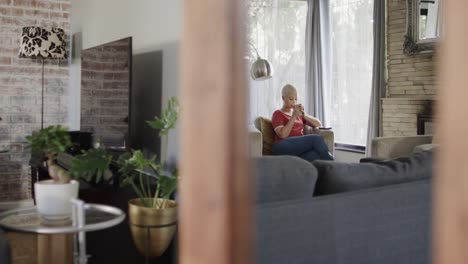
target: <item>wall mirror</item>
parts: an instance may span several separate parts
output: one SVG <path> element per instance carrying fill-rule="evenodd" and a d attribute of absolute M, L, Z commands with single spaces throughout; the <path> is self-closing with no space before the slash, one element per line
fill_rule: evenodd
<path fill-rule="evenodd" d="M 128 123 L 130 111 L 131 78 L 132 70 L 132 37 L 125 38 L 86 49 L 82 51 L 81 66 L 81 113 L 80 130 L 92 133 L 94 141 L 104 144 L 105 147 L 116 147 L 125 148 L 129 135 L 129 127 Z"/>
<path fill-rule="evenodd" d="M 414 55 L 420 53 L 428 53 L 433 52 L 434 48 L 440 37 L 441 31 L 441 0 L 407 0 L 407 27 L 404 44 L 404 53 L 407 55 Z"/>

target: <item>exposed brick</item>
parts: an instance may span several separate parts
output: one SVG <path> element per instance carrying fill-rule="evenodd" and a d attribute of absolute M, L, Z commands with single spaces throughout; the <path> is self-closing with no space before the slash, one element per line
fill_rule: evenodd
<path fill-rule="evenodd" d="M 60 3 L 56 3 L 48 1 L 40 1 L 38 5 L 38 7 L 42 9 L 53 10 L 53 11 L 57 10 L 61 10 L 61 6 Z"/>
<path fill-rule="evenodd" d="M 416 56 L 407 56 L 403 54 L 403 37 L 406 31 L 406 1 L 391 1 L 387 3 L 388 16 L 387 23 L 387 30 L 388 78 L 387 95 L 390 97 L 415 96 L 435 94 L 434 90 L 436 86 L 434 75 L 434 62 L 432 54 L 423 54 Z M 428 85 L 426 89 L 422 86 L 424 81 L 424 85 Z"/>
<path fill-rule="evenodd" d="M 9 149 L 10 152 L 23 152 L 24 146 L 25 145 L 21 144 L 15 143 L 17 144 L 10 144 Z"/>
<path fill-rule="evenodd" d="M 35 19 L 18 17 L 0 17 L 0 21 L 3 27 L 4 26 L 12 26 L 21 27 L 33 25 L 37 25 L 39 20 Z"/>
<path fill-rule="evenodd" d="M 26 7 L 39 8 L 39 1 L 35 0 L 13 0 L 14 2 L 12 3 L 16 6 Z"/>
<path fill-rule="evenodd" d="M 99 100 L 99 107 L 120 107 L 127 104 L 128 99 L 103 99 Z"/>
<path fill-rule="evenodd" d="M 61 6 L 61 10 L 63 11 L 67 11 L 71 10 L 70 4 L 68 3 L 63 3 L 62 1 Z"/>
<path fill-rule="evenodd" d="M 49 18 L 49 12 L 47 11 L 39 10 L 35 9 L 33 10 L 24 10 L 25 17 L 26 16 L 32 17 L 36 18 L 47 19 Z"/>
<path fill-rule="evenodd" d="M 14 27 L 1 24 L 3 25 L 1 26 L 0 27 L 0 34 L 4 36 L 13 36 L 19 38 L 19 37 L 21 33 L 21 28 L 19 27 Z M 1 19 L 0 17 L 0 21 L 4 21 Z"/>
<path fill-rule="evenodd" d="M 1 57 L 0 55 L 0 65 L 10 65 L 11 63 L 11 58 L 7 57 Z"/>
<path fill-rule="evenodd" d="M 11 15 L 11 8 L 1 7 L 0 8 L 0 15 Z"/>
<path fill-rule="evenodd" d="M 128 84 L 128 82 L 121 82 L 113 81 L 111 82 L 104 82 L 103 85 L 103 89 L 108 89 L 123 90 L 127 90 L 129 89 Z"/>
<path fill-rule="evenodd" d="M 2 143 L 9 141 L 9 134 L 0 134 L 0 142 L 4 142 Z"/>
<path fill-rule="evenodd" d="M 47 76 L 63 76 L 68 77 L 69 72 L 68 69 L 61 69 L 52 68 L 48 69 L 45 69 L 45 74 L 47 74 Z"/>
<path fill-rule="evenodd" d="M 12 44 L 13 42 L 11 37 L 4 37 L 0 38 L 0 45 L 3 46 L 12 46 Z"/>
<path fill-rule="evenodd" d="M 9 133 L 10 129 L 9 131 L 9 126 L 3 125 L 1 125 L 0 128 L 0 134 L 5 134 Z"/>
<path fill-rule="evenodd" d="M 41 69 L 20 67 L 4 66 L 0 66 L 0 74 L 2 73 L 10 75 L 18 75 L 37 76 L 41 75 Z"/>
<path fill-rule="evenodd" d="M 65 30 L 70 28 L 70 22 L 60 22 L 59 25 L 60 28 L 64 29 L 66 34 L 68 35 L 69 33 L 69 31 Z M 69 39 L 68 40 L 69 42 Z"/>
<path fill-rule="evenodd" d="M 24 9 L 20 8 L 13 8 L 15 9 L 11 9 L 11 15 L 14 16 L 23 16 L 24 14 Z"/>
<path fill-rule="evenodd" d="M 54 20 L 63 21 L 67 21 L 69 18 L 69 13 L 59 12 L 50 12 L 50 19 Z"/>
<path fill-rule="evenodd" d="M 70 41 L 70 20 L 69 16 L 70 8 L 70 0 L 55 1 L 51 0 L 0 0 L 0 112 L 3 119 L 0 123 L 0 149 L 7 145 L 9 152 L 0 154 L 0 202 L 30 198 L 30 171 L 28 163 L 30 156 L 29 150 L 25 146 L 25 137 L 40 128 L 41 77 L 42 71 L 41 60 L 17 58 L 21 27 L 35 25 L 47 27 L 58 26 L 63 27 L 67 35 L 65 40 Z M 67 60 L 58 61 L 54 60 L 46 60 L 44 74 L 46 78 L 46 95 L 44 99 L 46 112 L 44 117 L 45 125 L 54 124 L 64 124 L 67 120 L 67 93 L 69 73 Z M 48 13 L 53 12 L 52 18 Z"/>
<path fill-rule="evenodd" d="M 67 79 L 55 78 L 46 78 L 44 81 L 47 86 L 66 86 L 68 85 L 68 81 Z"/>

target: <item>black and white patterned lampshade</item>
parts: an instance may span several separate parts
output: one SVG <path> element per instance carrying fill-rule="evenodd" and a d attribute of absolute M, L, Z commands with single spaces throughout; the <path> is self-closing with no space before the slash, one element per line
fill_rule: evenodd
<path fill-rule="evenodd" d="M 66 51 L 65 34 L 63 29 L 52 27 L 54 28 L 49 29 L 38 27 L 23 27 L 22 32 L 21 40 L 20 44 L 19 57 L 23 58 L 64 59 L 67 57 Z"/>

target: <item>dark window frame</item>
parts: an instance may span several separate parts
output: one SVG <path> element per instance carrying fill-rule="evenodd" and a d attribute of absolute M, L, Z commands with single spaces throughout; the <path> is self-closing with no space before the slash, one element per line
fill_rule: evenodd
<path fill-rule="evenodd" d="M 366 147 L 361 145 L 350 144 L 346 143 L 335 143 L 335 150 L 337 150 L 351 152 L 363 154 L 365 154 L 366 150 Z"/>

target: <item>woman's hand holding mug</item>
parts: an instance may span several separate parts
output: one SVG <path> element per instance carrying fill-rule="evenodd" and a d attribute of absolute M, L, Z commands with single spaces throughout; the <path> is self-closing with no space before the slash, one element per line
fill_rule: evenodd
<path fill-rule="evenodd" d="M 296 117 L 304 115 L 304 107 L 300 104 L 298 104 L 294 106 L 293 115 L 295 117 Z"/>

